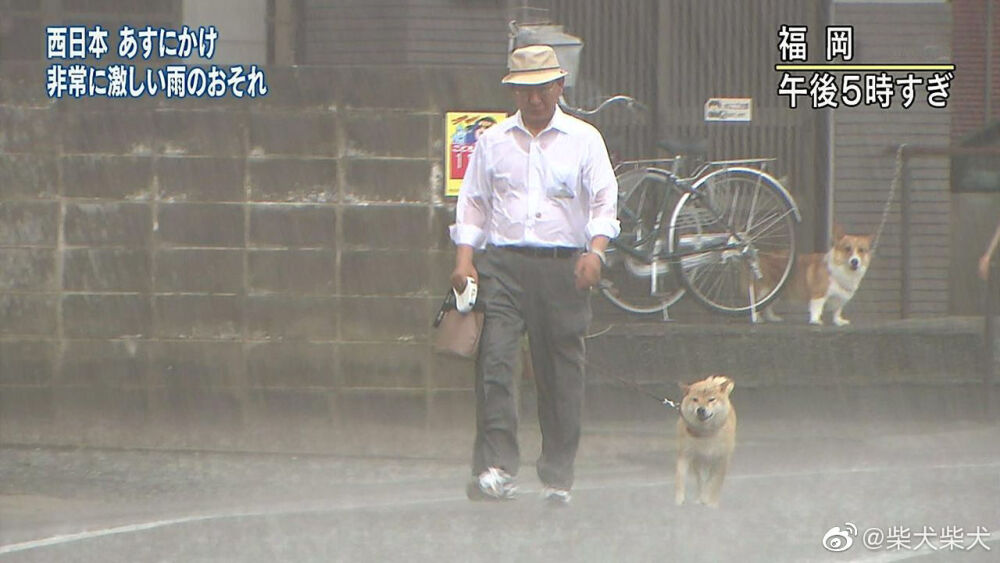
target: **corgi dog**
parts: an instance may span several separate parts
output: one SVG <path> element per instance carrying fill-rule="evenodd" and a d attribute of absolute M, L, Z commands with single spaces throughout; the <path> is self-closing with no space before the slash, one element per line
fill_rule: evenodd
<path fill-rule="evenodd" d="M 846 326 L 851 322 L 843 317 L 843 309 L 854 296 L 871 263 L 873 235 L 859 235 L 845 234 L 840 226 L 834 226 L 834 244 L 828 252 L 798 255 L 791 277 L 788 281 L 787 294 L 791 300 L 808 303 L 810 325 L 822 325 L 823 311 L 833 311 L 832 320 L 836 326 Z M 764 311 L 764 320 L 775 322 L 783 320 L 768 306 Z"/>
<path fill-rule="evenodd" d="M 675 501 L 678 506 L 684 504 L 686 493 L 686 482 L 689 471 L 693 471 L 698 491 L 698 502 L 713 507 L 717 507 L 721 490 L 735 446 L 735 437 L 737 421 L 735 411 L 729 399 L 734 384 L 730 378 L 723 375 L 713 375 L 701 381 L 688 385 L 680 384 L 684 395 L 679 408 L 680 414 L 677 425 L 677 456 L 675 486 Z"/>

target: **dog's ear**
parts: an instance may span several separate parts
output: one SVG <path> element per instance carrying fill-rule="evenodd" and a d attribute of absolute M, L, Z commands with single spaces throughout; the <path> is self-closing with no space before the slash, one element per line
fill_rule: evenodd
<path fill-rule="evenodd" d="M 846 233 L 841 225 L 837 223 L 834 223 L 832 231 L 833 241 L 837 241 L 844 237 Z"/>
<path fill-rule="evenodd" d="M 731 394 L 734 386 L 734 382 L 728 377 L 719 374 L 718 379 L 721 380 L 719 386 L 720 392 L 727 396 Z"/>
<path fill-rule="evenodd" d="M 678 386 L 680 389 L 683 395 L 687 395 L 691 387 L 691 385 L 685 383 L 680 381 L 678 381 Z"/>

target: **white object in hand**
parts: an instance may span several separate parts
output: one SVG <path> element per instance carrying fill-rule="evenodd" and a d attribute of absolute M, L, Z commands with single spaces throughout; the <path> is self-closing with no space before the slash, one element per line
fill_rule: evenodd
<path fill-rule="evenodd" d="M 477 284 L 474 278 L 470 277 L 467 277 L 467 282 L 463 291 L 460 293 L 453 288 L 456 299 L 456 309 L 461 313 L 467 313 L 471 311 L 476 304 L 477 292 Z"/>

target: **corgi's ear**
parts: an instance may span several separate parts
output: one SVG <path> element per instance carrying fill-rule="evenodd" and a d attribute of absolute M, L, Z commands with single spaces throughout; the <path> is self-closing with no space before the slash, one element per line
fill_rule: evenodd
<path fill-rule="evenodd" d="M 734 382 L 728 377 L 724 376 L 718 376 L 721 381 L 719 386 L 720 392 L 727 396 L 731 394 L 734 386 Z"/>
<path fill-rule="evenodd" d="M 846 233 L 841 225 L 837 223 L 834 223 L 832 233 L 834 241 L 837 241 L 844 237 Z"/>
<path fill-rule="evenodd" d="M 691 387 L 691 385 L 678 381 L 678 386 L 680 389 L 683 395 L 687 395 Z"/>

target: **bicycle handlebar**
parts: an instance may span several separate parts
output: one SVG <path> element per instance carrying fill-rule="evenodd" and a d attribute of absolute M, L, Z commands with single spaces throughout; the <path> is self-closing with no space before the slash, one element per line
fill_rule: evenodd
<path fill-rule="evenodd" d="M 648 108 L 640 102 L 629 96 L 620 94 L 606 99 L 593 109 L 586 109 L 570 106 L 563 97 L 560 97 L 559 106 L 565 111 L 572 114 L 580 116 L 592 116 L 599 113 L 609 106 L 616 103 L 624 103 L 627 108 L 634 111 L 639 111 L 644 113 L 648 113 Z"/>

